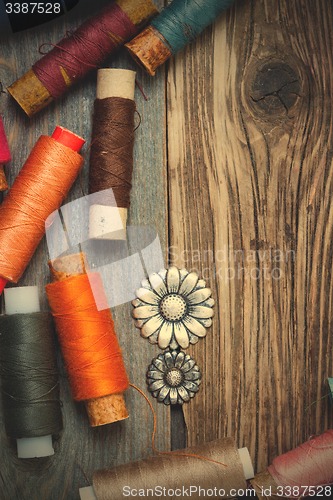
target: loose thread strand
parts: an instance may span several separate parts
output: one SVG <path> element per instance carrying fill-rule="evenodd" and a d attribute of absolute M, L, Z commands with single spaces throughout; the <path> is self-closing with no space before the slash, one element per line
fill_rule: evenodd
<path fill-rule="evenodd" d="M 202 459 L 211 462 L 228 467 L 227 465 L 221 462 L 198 455 L 194 454 L 187 453 L 169 452 L 162 452 L 156 449 L 155 445 L 156 423 L 156 417 L 155 412 L 151 403 L 145 394 L 138 387 L 131 383 L 129 383 L 130 386 L 134 388 L 145 398 L 149 405 L 153 414 L 153 425 L 152 446 L 154 451 L 159 454 L 170 455 L 184 456 L 188 457 L 188 456 Z"/>

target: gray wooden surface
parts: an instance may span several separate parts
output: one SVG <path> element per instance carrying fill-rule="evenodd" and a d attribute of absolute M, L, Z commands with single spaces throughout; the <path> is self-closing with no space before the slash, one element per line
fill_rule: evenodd
<path fill-rule="evenodd" d="M 155 77 L 148 77 L 133 63 L 124 50 L 110 62 L 110 66 L 134 69 L 149 99 L 146 103 L 137 88 L 136 101 L 143 122 L 136 133 L 134 179 L 129 224 L 152 226 L 158 233 L 166 260 L 167 248 L 172 245 L 172 263 L 198 269 L 200 273 L 211 271 L 209 282 L 216 300 L 214 323 L 207 336 L 190 351 L 204 372 L 203 382 L 197 397 L 185 407 L 186 433 L 181 411 L 154 404 L 157 415 L 157 447 L 161 450 L 181 448 L 187 437 L 190 444 L 198 444 L 223 436 L 232 436 L 239 446 L 248 446 L 257 472 L 266 468 L 273 458 L 304 442 L 311 434 L 324 432 L 333 425 L 333 412 L 327 397 L 305 411 L 309 404 L 327 393 L 326 378 L 333 375 L 332 355 L 331 280 L 333 258 L 331 244 L 332 211 L 330 203 L 332 192 L 332 35 L 333 24 L 331 0 L 237 0 L 235 6 L 202 34 L 197 41 L 158 70 Z M 122 463 L 151 454 L 152 417 L 145 400 L 131 388 L 125 393 L 131 418 L 125 422 L 91 430 L 83 405 L 72 402 L 60 354 L 58 350 L 65 430 L 55 443 L 56 455 L 46 460 L 21 461 L 16 458 L 14 444 L 7 441 L 0 423 L 0 500 L 43 500 L 76 499 L 78 487 L 87 485 L 82 468 L 90 478 L 94 469 Z M 11 184 L 41 133 L 51 134 L 59 123 L 89 140 L 96 74 L 91 75 L 68 92 L 60 102 L 52 104 L 30 121 L 7 94 L 2 96 L 0 105 L 13 154 L 13 163 L 6 168 Z M 66 18 L 47 26 L 2 40 L 0 56 L 0 79 L 6 87 L 29 69 L 38 55 L 38 46 L 45 41 L 57 42 L 68 28 L 81 22 L 84 16 L 106 2 L 98 0 L 93 7 L 75 10 Z M 131 304 L 114 307 L 113 313 L 131 382 L 145 390 L 145 367 L 158 350 L 141 339 L 131 320 Z M 295 262 L 280 262 L 283 280 L 223 279 L 230 263 L 218 261 L 215 253 L 226 246 L 233 251 L 254 252 L 257 260 L 243 264 L 249 274 L 256 266 L 262 271 L 273 263 L 260 260 L 258 252 L 269 248 L 295 252 Z M 271 74 L 269 63 L 277 65 L 279 77 L 286 72 L 286 64 L 296 72 L 299 87 L 279 97 L 262 83 L 263 95 L 253 93 L 257 75 Z M 46 244 L 43 240 L 19 284 L 40 286 L 42 309 L 48 308 L 43 286 L 49 281 Z M 77 180 L 68 197 L 69 202 L 83 195 Z M 83 185 L 87 186 L 87 162 L 82 173 Z M 213 264 L 222 269 L 222 279 L 214 270 Z M 208 261 L 209 251 L 215 255 L 215 262 Z"/>
<path fill-rule="evenodd" d="M 90 428 L 84 404 L 73 402 L 59 348 L 58 357 L 64 426 L 62 434 L 55 439 L 55 456 L 46 459 L 18 460 L 16 456 L 16 444 L 7 440 L 3 423 L 2 402 L 0 406 L 0 500 L 54 500 L 79 498 L 77 489 L 88 485 L 83 470 L 91 481 L 93 470 L 110 465 L 122 463 L 149 455 L 152 450 L 151 441 L 153 426 L 153 418 L 147 403 L 135 389 L 129 388 L 125 395 L 130 418 L 125 421 L 94 429 Z M 118 67 L 137 71 L 137 77 L 148 98 L 147 102 L 136 87 L 135 98 L 142 123 L 136 132 L 135 161 L 131 207 L 128 221 L 129 225 L 153 227 L 158 233 L 164 255 L 167 245 L 166 165 L 165 152 L 165 123 L 164 70 L 154 80 L 145 75 L 122 48 L 117 56 L 107 61 L 103 67 Z M 0 109 L 7 132 L 13 160 L 6 168 L 8 183 L 11 185 L 40 134 L 51 135 L 56 125 L 64 126 L 90 142 L 92 112 L 96 86 L 96 74 L 94 71 L 83 81 L 72 87 L 59 102 L 54 102 L 30 120 L 8 94 L 1 94 Z M 106 0 L 94 2 L 89 6 L 75 8 L 69 15 L 47 25 L 1 39 L 0 66 L 0 80 L 6 88 L 30 69 L 34 61 L 39 58 L 38 47 L 44 42 L 57 43 L 68 29 L 76 25 L 108 3 Z M 142 339 L 131 316 L 131 303 L 116 306 L 112 311 L 130 382 L 145 390 L 145 371 L 152 358 L 158 350 Z M 44 238 L 20 281 L 18 286 L 39 285 L 42 310 L 49 310 L 44 287 L 50 280 L 47 246 Z M 157 418 L 156 446 L 165 451 L 170 450 L 170 410 L 162 405 L 153 403 Z M 71 189 L 65 203 L 83 196 L 78 179 Z M 88 157 L 82 172 L 82 181 L 86 191 L 87 187 Z M 105 244 L 102 249 L 104 255 L 114 252 L 115 246 Z M 162 1 L 158 0 L 154 3 L 161 9 Z"/>

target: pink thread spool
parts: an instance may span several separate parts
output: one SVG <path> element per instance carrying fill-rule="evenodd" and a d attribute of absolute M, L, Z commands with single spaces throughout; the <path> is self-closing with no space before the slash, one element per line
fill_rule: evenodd
<path fill-rule="evenodd" d="M 306 495 L 314 496 L 316 490 L 325 497 L 331 496 L 332 487 L 333 483 L 333 430 L 327 430 L 324 434 L 311 438 L 306 442 L 293 450 L 285 454 L 275 458 L 267 470 L 256 475 L 251 483 L 260 499 L 264 499 L 268 497 L 274 499 L 284 497 L 296 499 Z M 325 488 L 330 488 L 330 492 L 326 491 Z"/>
<path fill-rule="evenodd" d="M 11 156 L 7 141 L 7 140 L 4 127 L 1 116 L 0 114 L 0 191 L 4 191 L 4 190 L 8 189 L 8 185 L 6 179 L 3 166 L 11 161 Z"/>

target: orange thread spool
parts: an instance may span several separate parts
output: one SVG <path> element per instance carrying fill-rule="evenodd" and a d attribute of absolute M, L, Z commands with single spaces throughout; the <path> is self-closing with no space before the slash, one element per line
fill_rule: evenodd
<path fill-rule="evenodd" d="M 113 320 L 109 309 L 98 310 L 95 301 L 91 286 L 95 287 L 94 292 L 99 294 L 98 300 L 104 300 L 107 308 L 107 301 L 100 273 L 94 273 L 84 274 L 50 284 L 45 287 L 48 299 L 54 319 L 74 399 L 80 401 L 96 398 L 125 391 L 129 384 L 121 352 L 114 328 Z"/>
<path fill-rule="evenodd" d="M 57 126 L 55 137 L 41 136 L 38 140 L 4 200 L 0 208 L 0 277 L 11 282 L 17 282 L 27 266 L 45 232 L 45 221 L 49 215 L 60 207 L 84 162 L 83 158 L 69 146 L 63 144 L 63 137 L 75 137 L 78 143 L 77 148 L 81 147 L 84 142 L 81 138 Z"/>

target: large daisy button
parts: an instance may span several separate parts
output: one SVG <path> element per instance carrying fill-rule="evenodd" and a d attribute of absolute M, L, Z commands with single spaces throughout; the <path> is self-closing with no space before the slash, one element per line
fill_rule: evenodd
<path fill-rule="evenodd" d="M 142 281 L 141 286 L 135 293 L 138 298 L 131 302 L 134 307 L 132 314 L 135 319 L 135 326 L 141 329 L 141 337 L 148 338 L 151 343 L 158 344 L 161 349 L 165 349 L 169 347 L 174 350 L 180 347 L 184 349 L 198 341 L 200 337 L 206 336 L 206 328 L 211 327 L 214 301 L 211 297 L 211 289 L 206 287 L 205 281 L 199 279 L 197 273 L 193 272 L 189 273 L 186 269 L 179 269 L 172 265 L 168 270 L 165 269 L 150 275 L 148 280 Z"/>

